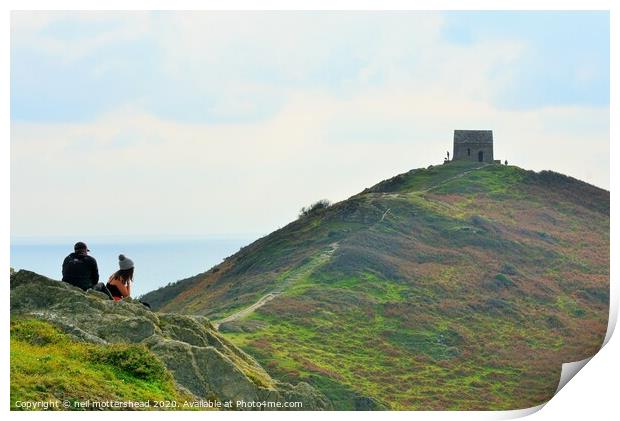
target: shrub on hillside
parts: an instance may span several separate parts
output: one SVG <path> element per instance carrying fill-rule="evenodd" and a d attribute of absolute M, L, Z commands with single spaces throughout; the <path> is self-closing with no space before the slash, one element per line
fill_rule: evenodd
<path fill-rule="evenodd" d="M 326 199 L 322 199 L 314 203 L 307 207 L 303 207 L 300 211 L 299 217 L 301 217 L 306 216 L 327 208 L 331 206 L 331 202 Z"/>

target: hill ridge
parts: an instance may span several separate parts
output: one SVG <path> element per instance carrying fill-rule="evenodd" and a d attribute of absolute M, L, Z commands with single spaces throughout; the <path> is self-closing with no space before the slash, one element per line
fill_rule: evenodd
<path fill-rule="evenodd" d="M 609 293 L 609 192 L 559 173 L 527 171 L 511 165 L 453 162 L 443 165 L 415 169 L 380 182 L 347 199 L 300 218 L 245 247 L 202 275 L 147 294 L 146 299 L 169 311 L 204 315 L 220 321 L 234 314 L 240 314 L 219 327 L 230 340 L 254 356 L 278 379 L 297 381 L 303 379 L 321 390 L 338 410 L 386 407 L 394 409 L 509 409 L 539 405 L 554 393 L 562 362 L 579 360 L 591 355 L 600 345 L 606 331 Z M 294 272 L 300 275 L 274 298 L 260 302 Z M 302 270 L 333 243 L 339 246 L 326 260 Z M 247 313 L 242 311 L 258 302 L 262 304 Z"/>

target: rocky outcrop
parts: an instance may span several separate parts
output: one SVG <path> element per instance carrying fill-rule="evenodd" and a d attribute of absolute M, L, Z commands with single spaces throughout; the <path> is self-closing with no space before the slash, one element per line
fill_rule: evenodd
<path fill-rule="evenodd" d="M 129 299 L 118 302 L 111 301 L 103 294 L 90 290 L 86 292 L 62 282 L 52 280 L 32 272 L 23 270 L 11 274 L 11 314 L 35 317 L 49 321 L 78 340 L 103 344 L 112 343 L 142 343 L 163 361 L 179 386 L 190 392 L 198 398 L 252 402 L 281 402 L 302 401 L 304 410 L 329 409 L 329 403 L 322 394 L 307 384 L 301 383 L 294 386 L 277 382 L 250 356 L 235 346 L 218 333 L 209 320 L 203 317 L 153 312 L 139 302 Z"/>

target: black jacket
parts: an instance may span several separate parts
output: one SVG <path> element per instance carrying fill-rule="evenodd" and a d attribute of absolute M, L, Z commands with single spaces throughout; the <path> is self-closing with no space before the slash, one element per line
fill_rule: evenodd
<path fill-rule="evenodd" d="M 99 276 L 97 262 L 93 257 L 83 254 L 72 253 L 65 258 L 62 267 L 62 272 L 63 276 L 62 281 L 69 283 L 84 290 L 91 288 L 99 282 Z"/>

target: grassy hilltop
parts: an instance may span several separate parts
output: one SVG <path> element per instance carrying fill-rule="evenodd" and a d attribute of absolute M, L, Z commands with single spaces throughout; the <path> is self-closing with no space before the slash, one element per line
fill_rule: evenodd
<path fill-rule="evenodd" d="M 384 181 L 344 201 L 305 216 L 246 247 L 206 273 L 149 293 L 144 299 L 162 310 L 204 315 L 220 323 L 220 329 L 232 341 L 255 357 L 275 379 L 290 382 L 303 380 L 318 388 L 340 409 L 388 408 L 393 409 L 515 409 L 537 405 L 549 399 L 557 387 L 562 363 L 586 358 L 599 349 L 606 331 L 609 295 L 609 192 L 554 172 L 535 173 L 512 166 L 454 162 L 446 165 L 413 170 Z"/>

